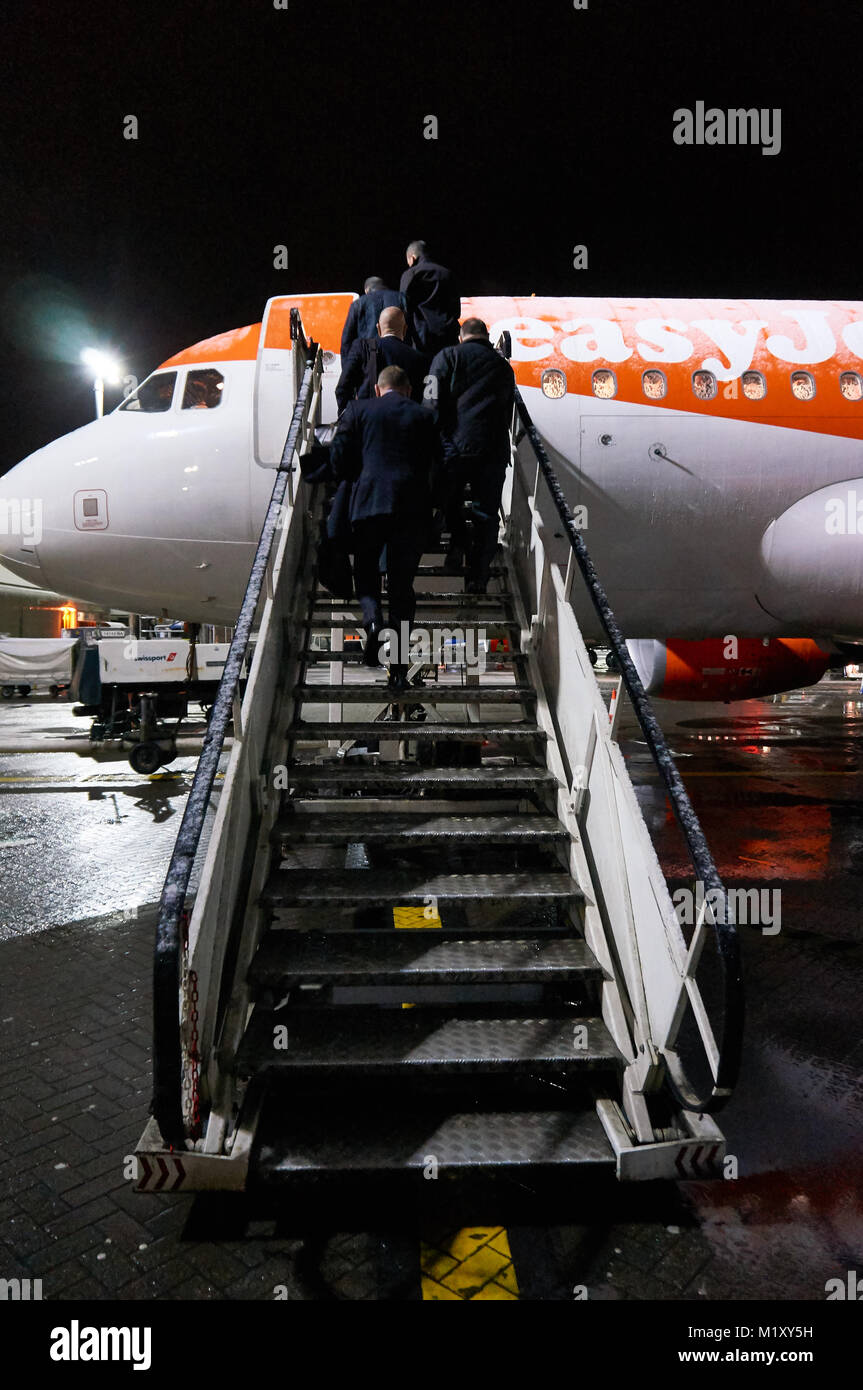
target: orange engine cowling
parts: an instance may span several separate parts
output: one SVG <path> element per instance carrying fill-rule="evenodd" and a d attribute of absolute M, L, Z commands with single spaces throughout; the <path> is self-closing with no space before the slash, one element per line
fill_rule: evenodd
<path fill-rule="evenodd" d="M 831 655 L 811 639 L 738 639 L 730 637 L 700 640 L 674 640 L 666 643 L 646 639 L 630 640 L 627 645 L 647 693 L 664 699 L 722 701 L 726 702 L 762 696 L 813 684 L 825 673 Z"/>

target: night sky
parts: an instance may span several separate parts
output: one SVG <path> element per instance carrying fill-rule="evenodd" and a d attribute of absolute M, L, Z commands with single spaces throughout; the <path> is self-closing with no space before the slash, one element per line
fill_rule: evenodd
<path fill-rule="evenodd" d="M 398 284 L 406 241 L 421 235 L 458 274 L 463 293 L 860 298 L 863 5 L 825 0 L 756 0 L 752 4 L 592 0 L 580 11 L 568 0 L 372 4 L 294 0 L 278 11 L 271 0 L 118 3 L 30 0 L 5 8 L 0 35 L 2 430 L 1 472 L 45 442 L 93 418 L 92 391 L 78 355 L 85 346 L 112 346 L 140 379 L 171 353 L 215 332 L 258 320 L 273 293 L 355 289 L 372 272 Z M 782 108 L 782 149 L 771 158 L 757 148 L 681 147 L 672 141 L 673 111 L 701 100 L 714 107 Z M 588 246 L 589 270 L 572 269 L 573 245 Z M 273 246 L 288 245 L 289 270 L 273 269 Z M 423 139 L 423 117 L 438 117 L 439 140 Z M 138 117 L 138 140 L 122 138 L 127 114 Z"/>

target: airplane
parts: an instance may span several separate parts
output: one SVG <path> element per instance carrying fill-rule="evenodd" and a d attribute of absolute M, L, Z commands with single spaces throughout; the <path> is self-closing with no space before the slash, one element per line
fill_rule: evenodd
<path fill-rule="evenodd" d="M 52 600 L 62 601 L 59 594 L 40 587 L 36 584 L 29 582 L 0 565 L 0 600 L 5 598 L 14 599 L 28 598 L 33 604 L 42 604 Z"/>
<path fill-rule="evenodd" d="M 508 329 L 516 380 L 580 524 L 596 567 L 648 690 L 667 698 L 740 699 L 799 687 L 819 680 L 835 653 L 863 640 L 863 302 L 515 297 L 465 297 L 461 317 L 480 317 L 494 342 Z M 206 339 L 170 357 L 111 413 L 37 450 L 7 474 L 4 485 L 22 499 L 42 498 L 43 531 L 38 543 L 0 535 L 0 558 L 9 569 L 34 584 L 128 611 L 180 613 L 187 620 L 231 624 L 238 610 L 290 418 L 290 307 L 299 307 L 305 331 L 324 351 L 323 418 L 334 420 L 341 329 L 354 294 L 278 295 L 267 302 L 262 321 Z M 573 600 L 586 642 L 600 644 L 603 637 L 590 601 L 575 585 Z"/>

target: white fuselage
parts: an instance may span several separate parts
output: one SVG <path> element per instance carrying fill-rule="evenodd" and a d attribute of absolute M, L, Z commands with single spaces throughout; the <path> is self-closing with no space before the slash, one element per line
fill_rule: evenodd
<path fill-rule="evenodd" d="M 634 638 L 793 635 L 863 638 L 863 522 L 839 535 L 825 535 L 824 516 L 833 495 L 863 497 L 863 425 L 833 428 L 822 388 L 803 429 L 785 416 L 712 414 L 697 403 L 682 409 L 639 399 L 602 399 L 590 392 L 590 370 L 607 359 L 622 378 L 635 349 L 616 324 L 616 355 L 592 352 L 586 368 L 585 336 L 565 337 L 552 360 L 568 369 L 566 395 L 550 400 L 532 378 L 520 377 L 520 389 L 550 452 L 571 506 L 585 507 L 587 544 L 625 635 Z M 245 360 L 217 362 L 223 381 L 218 409 L 189 409 L 182 406 L 186 376 L 219 359 L 184 355 L 171 408 L 156 414 L 122 408 L 36 451 L 3 479 L 6 494 L 42 503 L 39 539 L 0 536 L 2 561 L 16 574 L 41 588 L 112 607 L 229 624 L 236 618 L 274 478 L 272 448 L 262 445 L 261 409 L 266 387 L 282 412 L 267 424 L 271 437 L 285 438 L 290 402 L 277 388 L 287 352 L 282 344 Z M 780 400 L 790 366 L 776 359 L 786 340 L 764 334 L 761 363 L 778 374 L 768 399 Z M 325 375 L 323 418 L 334 419 L 333 396 L 340 359 L 330 350 Z M 668 364 L 671 331 L 655 329 L 655 362 Z M 537 358 L 545 343 L 515 342 L 514 363 Z M 574 597 L 586 635 L 596 635 L 593 610 Z M 741 330 L 754 344 L 757 326 L 747 319 Z M 719 378 L 721 384 L 743 369 L 739 363 Z M 642 360 L 654 349 L 639 341 Z M 837 372 L 849 366 L 845 348 Z"/>

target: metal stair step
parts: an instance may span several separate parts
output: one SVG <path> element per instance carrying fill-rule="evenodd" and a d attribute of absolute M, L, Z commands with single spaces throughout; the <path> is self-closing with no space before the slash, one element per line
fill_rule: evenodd
<path fill-rule="evenodd" d="M 265 938 L 252 963 L 247 979 L 257 988 L 269 986 L 283 990 L 302 983 L 369 985 L 507 984 L 512 983 L 569 984 L 602 977 L 599 967 L 587 944 L 579 938 L 467 939 L 426 934 L 392 929 L 389 934 L 358 931 L 337 933 L 270 932 Z"/>
<path fill-rule="evenodd" d="M 415 619 L 412 626 L 414 630 L 432 623 L 447 628 L 456 617 L 459 627 L 468 629 L 483 628 L 491 629 L 495 632 L 503 631 L 518 635 L 521 631 L 520 625 L 511 619 L 494 617 L 474 612 L 461 613 L 457 608 L 446 611 L 440 610 L 421 614 L 422 621 Z M 338 614 L 322 613 L 314 613 L 308 625 L 313 629 L 320 630 L 339 628 L 359 632 L 363 630 L 362 617 L 344 616 L 344 609 L 350 605 L 343 605 Z"/>
<path fill-rule="evenodd" d="M 296 687 L 294 693 L 296 697 L 308 702 L 329 703 L 372 703 L 379 701 L 384 704 L 497 703 L 516 703 L 536 700 L 536 693 L 532 686 L 509 684 L 470 686 L 433 683 L 422 686 L 412 686 L 403 694 L 395 694 L 383 683 L 305 683 Z"/>
<path fill-rule="evenodd" d="M 261 903 L 275 907 L 307 903 L 354 906 L 389 905 L 425 905 L 432 897 L 440 902 L 452 901 L 523 898 L 533 902 L 556 900 L 575 901 L 583 899 L 583 893 L 567 871 L 530 871 L 499 874 L 441 874 L 423 875 L 421 871 L 400 869 L 382 873 L 361 869 L 325 870 L 280 869 L 272 874 L 262 892 Z"/>
<path fill-rule="evenodd" d="M 421 564 L 417 571 L 417 578 L 430 577 L 446 577 L 456 579 L 462 576 L 449 574 L 442 564 Z M 489 572 L 489 579 L 503 578 L 506 572 L 502 566 L 492 566 Z"/>
<path fill-rule="evenodd" d="M 511 591 L 493 591 L 482 594 L 459 591 L 443 591 L 439 592 L 415 590 L 416 604 L 433 605 L 437 603 L 459 605 L 468 607 L 474 605 L 487 606 L 494 603 L 503 604 L 513 601 Z M 355 601 L 346 601 L 322 592 L 307 594 L 319 609 L 353 610 L 360 611 L 359 606 Z M 384 593 L 384 604 L 386 604 L 386 593 Z"/>
<path fill-rule="evenodd" d="M 526 766 L 459 768 L 421 768 L 403 763 L 377 766 L 355 765 L 353 759 L 345 759 L 335 764 L 320 765 L 310 764 L 294 766 L 290 771 L 291 786 L 303 789 L 406 790 L 415 793 L 428 789 L 464 790 L 477 794 L 482 791 L 495 792 L 502 790 L 546 791 L 555 789 L 559 783 L 548 768 Z"/>
<path fill-rule="evenodd" d="M 254 1176 L 255 1182 L 277 1185 L 306 1174 L 350 1175 L 405 1172 L 413 1175 L 427 1169 L 429 1155 L 434 1155 L 439 1171 L 506 1170 L 529 1168 L 532 1180 L 563 1168 L 614 1170 L 614 1154 L 594 1109 L 534 1111 L 525 1110 L 455 1113 L 441 1107 L 399 1107 L 396 1114 L 357 1104 L 335 1116 L 318 1105 L 292 1106 L 289 1132 L 284 1132 L 280 1106 L 271 1122 L 265 1110 Z"/>
<path fill-rule="evenodd" d="M 525 1074 L 532 1079 L 619 1067 L 623 1060 L 602 1019 L 595 1017 L 454 1017 L 443 1011 L 417 1008 L 411 1010 L 356 1007 L 326 1010 L 267 1010 L 256 1006 L 237 1055 L 237 1067 L 242 1076 L 273 1068 L 300 1077 L 375 1077 L 456 1072 L 459 1076 L 504 1073 L 510 1076 Z M 287 1028 L 287 1046 L 277 1045 L 285 1039 L 279 1028 Z"/>
<path fill-rule="evenodd" d="M 426 816 L 392 813 L 369 816 L 347 813 L 284 815 L 276 824 L 272 837 L 286 849 L 299 843 L 324 844 L 392 844 L 396 848 L 407 845 L 427 845 L 477 842 L 490 845 L 525 845 L 568 842 L 568 833 L 555 817 L 536 814 L 514 815 L 478 815 L 438 814 Z"/>
<path fill-rule="evenodd" d="M 464 915 L 450 906 L 441 920 L 423 921 L 423 925 L 396 927 L 391 909 L 387 907 L 368 910 L 362 905 L 362 925 L 351 925 L 351 913 L 330 904 L 302 904 L 274 909 L 269 933 L 283 935 L 302 935 L 321 934 L 353 937 L 358 934 L 368 939 L 379 937 L 392 941 L 394 933 L 409 933 L 412 939 L 437 942 L 443 939 L 504 940 L 531 938 L 554 939 L 573 939 L 573 923 L 559 921 L 554 902 L 531 913 L 529 902 L 517 899 L 515 917 L 504 909 L 484 911 L 490 905 L 479 900 L 470 905 L 482 912 L 484 919 L 480 924 L 464 921 Z M 372 911 L 377 916 L 377 921 L 370 921 Z"/>
<path fill-rule="evenodd" d="M 362 643 L 358 641 L 344 648 L 341 652 L 305 647 L 298 653 L 305 662 L 346 662 L 354 666 L 362 655 Z M 515 663 L 526 660 L 524 653 L 508 649 L 485 653 L 487 668 L 493 670 L 496 663 Z M 455 666 L 460 663 L 453 662 L 448 664 Z M 468 665 L 466 669 L 476 669 Z"/>
<path fill-rule="evenodd" d="M 491 725 L 480 723 L 407 722 L 391 720 L 366 722 L 331 722 L 297 721 L 287 731 L 290 741 L 357 741 L 369 739 L 388 741 L 408 739 L 426 741 L 436 740 L 498 743 L 531 741 L 545 742 L 548 736 L 546 731 L 533 724 L 519 723 Z"/>

